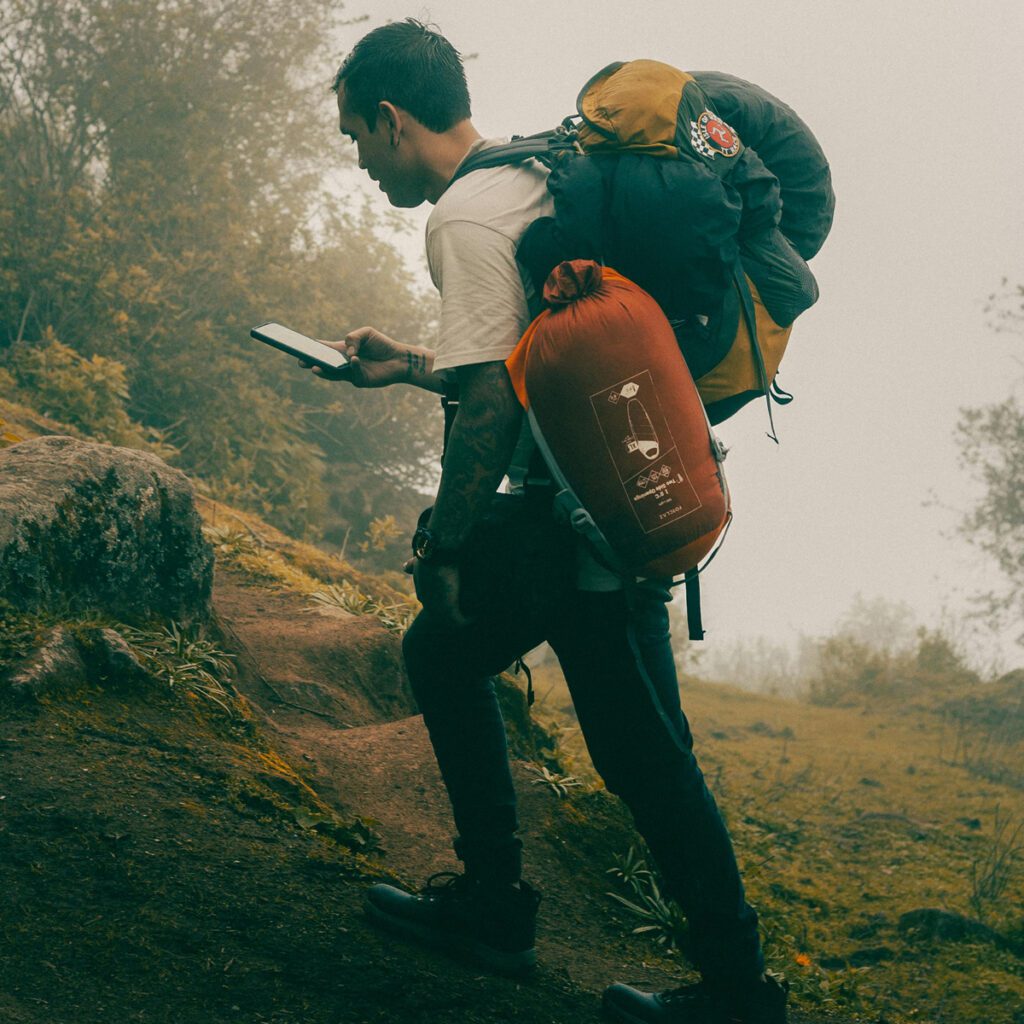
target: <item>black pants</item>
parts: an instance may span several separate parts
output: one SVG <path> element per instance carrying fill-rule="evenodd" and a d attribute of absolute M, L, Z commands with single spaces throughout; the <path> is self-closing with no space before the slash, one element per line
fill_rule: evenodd
<path fill-rule="evenodd" d="M 470 626 L 449 630 L 423 610 L 406 633 L 403 646 L 407 668 L 453 807 L 457 832 L 455 849 L 469 874 L 498 881 L 516 881 L 520 874 L 521 844 L 504 726 L 491 677 L 508 667 L 517 657 L 547 640 L 558 656 L 591 757 L 608 790 L 625 801 L 673 896 L 688 915 L 695 963 L 709 981 L 759 975 L 763 969 L 756 914 L 746 902 L 729 835 L 692 751 L 692 736 L 681 707 L 668 626 L 668 587 L 649 580 L 630 594 L 582 592 L 574 587 L 573 537 L 552 523 L 543 506 L 533 511 L 508 498 L 503 512 L 476 532 L 463 567 L 466 612 L 476 616 Z"/>

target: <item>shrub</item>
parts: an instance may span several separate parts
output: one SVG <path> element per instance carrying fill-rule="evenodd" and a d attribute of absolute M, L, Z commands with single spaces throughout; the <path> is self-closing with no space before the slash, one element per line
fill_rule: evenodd
<path fill-rule="evenodd" d="M 52 331 L 47 331 L 43 344 L 31 346 L 23 343 L 12 350 L 9 361 L 12 378 L 39 412 L 82 429 L 85 433 L 101 441 L 133 448 L 147 448 L 155 438 L 154 434 L 133 421 L 125 410 L 129 395 L 125 366 L 118 361 L 97 354 L 86 358 L 58 340 Z"/>
<path fill-rule="evenodd" d="M 916 645 L 909 649 L 876 649 L 866 642 L 842 633 L 820 641 L 818 669 L 809 681 L 808 694 L 812 704 L 832 705 L 864 697 L 901 697 L 929 692 L 936 695 L 962 691 L 978 685 L 979 677 L 966 663 L 963 655 L 945 632 L 920 627 L 917 632 Z"/>

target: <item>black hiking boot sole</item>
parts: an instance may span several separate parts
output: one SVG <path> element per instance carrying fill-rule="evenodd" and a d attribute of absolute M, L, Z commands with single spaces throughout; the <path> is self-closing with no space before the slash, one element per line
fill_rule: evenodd
<path fill-rule="evenodd" d="M 385 912 L 367 896 L 364 906 L 367 916 L 372 922 L 393 933 L 411 939 L 431 948 L 462 955 L 468 959 L 497 973 L 510 976 L 526 975 L 535 969 L 537 961 L 535 948 L 513 952 L 499 950 L 466 936 L 434 928 Z"/>

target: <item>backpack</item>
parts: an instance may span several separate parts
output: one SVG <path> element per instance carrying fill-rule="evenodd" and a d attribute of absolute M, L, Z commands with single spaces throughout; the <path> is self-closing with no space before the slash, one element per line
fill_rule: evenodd
<path fill-rule="evenodd" d="M 539 295 L 552 269 L 566 260 L 590 259 L 614 268 L 653 296 L 668 318 L 712 424 L 719 423 L 754 398 L 764 395 L 772 421 L 771 400 L 783 405 L 792 399 L 774 383 L 796 317 L 816 301 L 819 291 L 806 262 L 819 250 L 831 227 L 835 203 L 827 160 L 810 130 L 788 106 L 753 84 L 718 72 L 687 73 L 656 61 L 613 62 L 587 82 L 577 99 L 577 112 L 556 129 L 476 153 L 458 168 L 456 179 L 477 169 L 537 158 L 547 165 L 556 214 L 531 224 L 516 253 Z"/>

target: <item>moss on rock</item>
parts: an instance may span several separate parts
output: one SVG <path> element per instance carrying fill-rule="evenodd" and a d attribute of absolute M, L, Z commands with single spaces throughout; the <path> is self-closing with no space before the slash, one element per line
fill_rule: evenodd
<path fill-rule="evenodd" d="M 18 609 L 66 612 L 96 608 L 128 623 L 162 616 L 186 623 L 208 615 L 213 571 L 213 553 L 203 536 L 189 479 L 151 454 L 49 435 L 0 450 L 0 593 Z"/>

